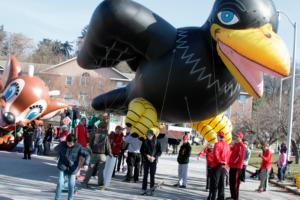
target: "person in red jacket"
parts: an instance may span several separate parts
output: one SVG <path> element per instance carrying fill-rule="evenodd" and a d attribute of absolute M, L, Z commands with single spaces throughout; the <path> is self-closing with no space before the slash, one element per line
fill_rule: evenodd
<path fill-rule="evenodd" d="M 260 171 L 260 185 L 258 189 L 255 191 L 260 192 L 265 192 L 267 188 L 268 184 L 269 175 L 272 167 L 272 153 L 270 149 L 269 150 L 269 145 L 265 143 L 264 145 L 263 143 L 263 154 L 259 154 L 259 158 L 260 156 L 262 159 Z"/>
<path fill-rule="evenodd" d="M 61 131 L 59 135 L 59 141 L 62 142 L 66 141 L 67 136 L 69 135 L 68 126 L 67 125 L 63 125 L 61 128 Z"/>
<path fill-rule="evenodd" d="M 111 148 L 113 156 L 117 157 L 117 159 L 113 173 L 113 178 L 115 175 L 115 171 L 117 163 L 121 162 L 121 159 L 118 157 L 122 156 L 121 153 L 120 154 L 123 144 L 123 138 L 124 136 L 122 131 L 125 129 L 118 125 L 115 129 L 115 132 L 111 132 L 109 136 L 110 144 L 111 144 Z"/>
<path fill-rule="evenodd" d="M 80 123 L 76 126 L 74 128 L 74 133 L 78 143 L 82 146 L 82 147 L 87 148 L 88 144 L 88 131 L 86 125 L 86 118 L 81 118 Z"/>
<path fill-rule="evenodd" d="M 211 196 L 208 197 L 208 200 L 215 200 L 216 198 L 217 190 L 218 192 L 218 200 L 223 200 L 225 199 L 224 190 L 224 180 L 226 172 L 226 168 L 228 167 L 228 163 L 230 155 L 230 147 L 224 140 L 224 132 L 220 131 L 218 134 L 218 141 L 214 146 L 213 152 L 214 156 L 214 160 L 212 163 L 212 171 L 213 171 L 211 179 L 210 190 Z"/>
<path fill-rule="evenodd" d="M 230 167 L 229 177 L 230 189 L 231 197 L 230 199 L 234 200 L 238 200 L 239 198 L 239 189 L 241 177 L 241 175 L 243 167 L 244 157 L 245 151 L 245 147 L 242 141 L 243 137 L 243 133 L 239 131 L 236 134 L 236 142 L 231 148 L 231 153 L 229 161 L 229 169 Z"/>
<path fill-rule="evenodd" d="M 210 181 L 212 172 L 211 168 L 212 170 L 212 164 L 214 160 L 213 149 L 213 145 L 210 145 L 210 144 L 206 146 L 203 150 L 199 152 L 198 157 L 199 160 L 202 156 L 206 156 L 206 163 L 207 167 L 206 176 L 206 191 L 208 191 L 210 186 Z"/>

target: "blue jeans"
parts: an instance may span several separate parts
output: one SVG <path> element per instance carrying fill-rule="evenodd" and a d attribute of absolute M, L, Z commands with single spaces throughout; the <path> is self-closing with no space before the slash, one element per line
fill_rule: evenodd
<path fill-rule="evenodd" d="M 75 185 L 75 174 L 73 175 L 64 174 L 64 171 L 59 171 L 59 175 L 57 184 L 55 196 L 55 200 L 60 200 L 61 196 L 61 191 L 64 184 L 65 178 L 65 176 L 68 176 L 68 200 L 73 200 L 73 196 Z"/>
<path fill-rule="evenodd" d="M 42 155 L 43 151 L 43 147 L 42 144 L 39 144 L 35 143 L 34 146 L 34 154 L 38 155 Z"/>
<path fill-rule="evenodd" d="M 280 168 L 278 168 L 278 178 L 280 181 L 285 180 L 285 175 L 287 167 L 288 166 L 283 166 Z"/>

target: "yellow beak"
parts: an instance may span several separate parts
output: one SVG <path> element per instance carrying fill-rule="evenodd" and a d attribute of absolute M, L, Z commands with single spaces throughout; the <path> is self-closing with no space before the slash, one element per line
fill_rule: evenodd
<path fill-rule="evenodd" d="M 217 43 L 217 50 L 219 55 L 226 66 L 231 73 L 244 89 L 246 91 L 252 96 L 261 97 L 263 94 L 263 74 L 266 73 L 266 74 L 280 77 L 288 75 L 290 70 L 290 57 L 286 46 L 282 39 L 272 30 L 272 24 L 267 24 L 262 27 L 242 30 L 226 29 L 214 23 L 211 27 L 211 34 Z"/>

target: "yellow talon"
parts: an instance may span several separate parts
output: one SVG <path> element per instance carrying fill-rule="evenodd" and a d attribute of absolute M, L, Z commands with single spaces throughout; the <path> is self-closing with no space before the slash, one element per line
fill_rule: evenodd
<path fill-rule="evenodd" d="M 199 132 L 203 138 L 207 140 L 209 144 L 215 144 L 217 141 L 217 133 L 222 130 L 225 134 L 225 138 L 224 138 L 227 143 L 230 144 L 232 140 L 232 135 L 231 133 L 233 129 L 231 121 L 223 114 L 219 114 L 218 116 L 211 118 L 198 122 L 192 123 L 192 128 L 193 128 Z"/>
<path fill-rule="evenodd" d="M 150 129 L 152 129 L 156 137 L 159 135 L 159 123 L 157 119 L 157 114 L 156 110 L 152 104 L 143 98 L 137 98 L 135 99 L 134 99 L 130 102 L 125 122 L 127 125 L 132 126 L 131 130 L 132 134 L 137 134 L 141 139 L 145 139 L 146 137 L 146 131 Z"/>

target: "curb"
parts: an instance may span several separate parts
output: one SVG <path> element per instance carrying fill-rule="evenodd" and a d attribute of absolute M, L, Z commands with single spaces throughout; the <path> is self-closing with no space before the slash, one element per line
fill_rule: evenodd
<path fill-rule="evenodd" d="M 299 190 L 296 186 L 295 187 L 292 181 L 290 184 L 290 185 L 285 185 L 287 184 L 280 183 L 274 180 L 270 180 L 268 181 L 278 187 L 285 189 L 288 191 L 297 195 L 300 195 L 300 187 Z M 247 170 L 246 171 L 251 174 L 255 173 L 255 172 L 257 168 L 256 168 L 252 166 L 247 166 Z M 292 183 L 293 185 L 291 185 Z"/>
<path fill-rule="evenodd" d="M 280 183 L 276 182 L 278 181 L 270 180 L 269 182 L 281 188 L 283 188 L 289 191 L 290 192 L 291 192 L 297 195 L 300 195 L 300 189 L 296 189 L 298 188 L 295 186 L 287 185 Z"/>

